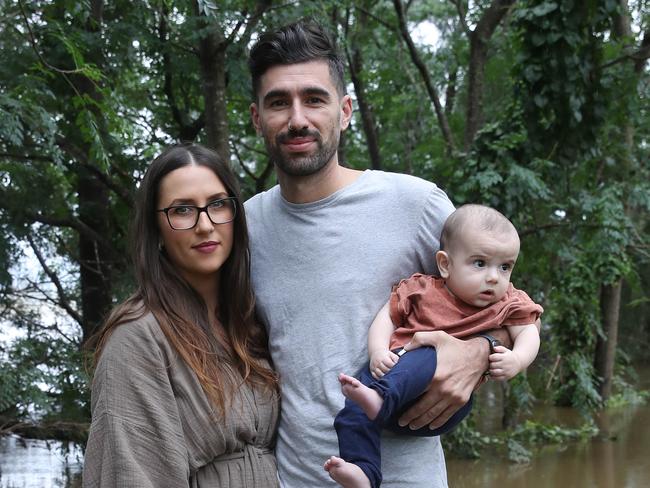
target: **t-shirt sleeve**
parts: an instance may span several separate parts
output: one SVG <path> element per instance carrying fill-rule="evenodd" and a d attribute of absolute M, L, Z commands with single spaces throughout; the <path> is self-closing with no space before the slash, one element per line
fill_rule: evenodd
<path fill-rule="evenodd" d="M 509 306 L 505 320 L 502 323 L 503 326 L 526 325 L 536 322 L 543 312 L 543 308 L 538 304 L 535 303 L 524 290 L 513 289 L 512 296 L 512 300 Z"/>
<path fill-rule="evenodd" d="M 440 237 L 443 226 L 447 218 L 454 210 L 454 206 L 444 191 L 434 185 L 427 197 L 421 212 L 421 219 L 416 238 L 416 252 L 421 265 L 422 272 L 426 274 L 439 276 L 435 256 L 440 247 Z"/>
<path fill-rule="evenodd" d="M 83 479 L 83 488 L 98 487 L 169 488 L 188 487 L 190 474 L 187 448 L 185 444 L 177 405 L 167 372 L 168 364 L 158 342 L 145 323 L 135 322 L 117 327 L 110 337 L 103 351 L 94 375 L 92 391 L 92 420 L 86 452 Z"/>
<path fill-rule="evenodd" d="M 389 312 L 392 323 L 396 328 L 407 326 L 408 321 L 414 307 L 420 302 L 422 297 L 432 285 L 431 281 L 427 276 L 417 273 L 406 279 L 401 280 L 398 284 L 394 286 L 390 296 L 389 307 Z"/>

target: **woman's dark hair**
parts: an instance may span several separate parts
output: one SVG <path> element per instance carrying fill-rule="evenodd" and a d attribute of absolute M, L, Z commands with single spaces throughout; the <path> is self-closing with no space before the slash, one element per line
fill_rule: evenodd
<path fill-rule="evenodd" d="M 263 34 L 250 51 L 249 64 L 252 80 L 253 95 L 255 100 L 257 99 L 260 81 L 263 74 L 270 68 L 277 65 L 287 65 L 318 60 L 328 61 L 330 74 L 340 96 L 346 93 L 344 78 L 344 63 L 336 48 L 331 36 L 319 25 L 310 21 L 299 21 L 283 27 L 276 31 L 271 31 Z"/>
<path fill-rule="evenodd" d="M 260 359 L 268 359 L 266 332 L 255 320 L 253 295 L 251 289 L 249 244 L 245 214 L 236 177 L 216 152 L 197 144 L 168 147 L 149 166 L 138 191 L 132 228 L 132 252 L 138 289 L 130 298 L 112 312 L 96 339 L 95 364 L 98 361 L 108 337 L 117 326 L 141 317 L 149 311 L 154 315 L 167 339 L 181 357 L 195 373 L 205 392 L 220 414 L 224 413 L 226 404 L 223 398 L 231 398 L 236 386 L 227 371 L 233 366 L 240 371 L 245 381 L 268 386 L 272 390 L 277 390 L 277 376 Z M 220 279 L 217 316 L 223 328 L 222 333 L 208 319 L 208 311 L 204 301 L 182 276 L 160 246 L 161 236 L 156 215 L 160 184 L 163 178 L 172 171 L 188 165 L 204 166 L 213 171 L 226 188 L 228 195 L 237 199 L 237 213 L 234 221 L 232 250 L 219 272 Z"/>

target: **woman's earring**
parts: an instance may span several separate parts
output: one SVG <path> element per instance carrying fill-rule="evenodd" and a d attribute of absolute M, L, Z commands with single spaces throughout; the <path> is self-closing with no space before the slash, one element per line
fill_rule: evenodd
<path fill-rule="evenodd" d="M 163 248 L 163 244 L 162 241 L 159 241 L 158 246 L 158 251 L 161 252 Z"/>

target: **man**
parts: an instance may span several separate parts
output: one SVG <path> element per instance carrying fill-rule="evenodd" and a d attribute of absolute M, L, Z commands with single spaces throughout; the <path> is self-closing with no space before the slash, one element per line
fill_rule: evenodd
<path fill-rule="evenodd" d="M 392 285 L 416 272 L 434 273 L 441 227 L 454 208 L 445 194 L 433 184 L 411 176 L 372 171 L 359 172 L 339 165 L 337 150 L 341 131 L 348 127 L 352 114 L 352 101 L 345 91 L 342 62 L 327 34 L 313 24 L 296 23 L 262 36 L 251 51 L 250 59 L 254 96 L 250 114 L 257 133 L 263 136 L 269 156 L 276 166 L 279 185 L 247 201 L 252 257 L 252 276 L 259 316 L 269 331 L 270 351 L 281 381 L 282 411 L 276 451 L 281 484 L 289 488 L 302 488 L 334 485 L 321 465 L 339 450 L 332 421 L 345 402 L 336 377 L 341 371 L 359 371 L 367 359 L 367 331 L 377 311 L 387 299 Z M 450 337 L 438 344 L 439 369 L 427 395 L 400 419 L 414 429 L 429 424 L 433 428 L 440 426 L 466 401 L 488 365 L 489 344 L 480 337 L 463 342 Z M 447 485 L 443 453 L 438 438 L 398 437 L 387 432 L 382 438 L 383 487 L 441 487 Z"/>

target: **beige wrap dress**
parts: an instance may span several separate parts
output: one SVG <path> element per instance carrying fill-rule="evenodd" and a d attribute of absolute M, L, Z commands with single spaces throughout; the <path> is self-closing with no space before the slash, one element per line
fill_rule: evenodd
<path fill-rule="evenodd" d="M 182 487 L 269 488 L 278 486 L 276 464 L 273 451 L 278 414 L 278 396 L 242 385 L 227 411 L 225 420 L 216 416 L 194 373 L 177 355 L 166 339 L 153 316 L 149 314 L 140 319 L 117 327 L 109 338 L 95 372 L 92 390 L 92 421 L 85 457 L 83 484 L 84 488 L 97 487 L 178 488 Z"/>

